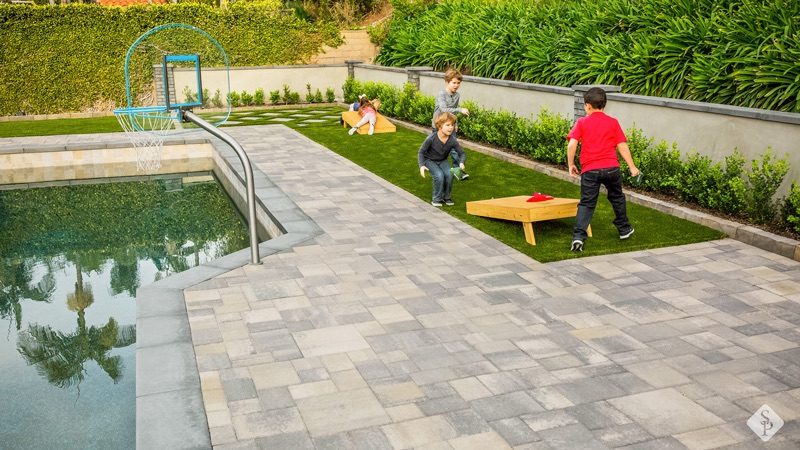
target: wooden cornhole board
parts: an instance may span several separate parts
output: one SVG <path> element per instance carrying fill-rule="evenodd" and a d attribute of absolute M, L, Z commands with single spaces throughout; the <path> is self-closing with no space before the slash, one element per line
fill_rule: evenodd
<path fill-rule="evenodd" d="M 396 126 L 379 113 L 375 113 L 377 118 L 374 133 L 381 133 L 396 132 Z M 344 122 L 343 126 L 346 128 L 351 128 L 361 121 L 362 117 L 357 111 L 346 111 L 342 113 L 342 118 Z M 369 128 L 369 123 L 367 123 L 358 128 L 358 134 L 368 134 Z"/>
<path fill-rule="evenodd" d="M 466 210 L 468 214 L 499 219 L 522 222 L 527 242 L 532 245 L 536 245 L 532 223 L 540 221 L 572 217 L 576 216 L 579 199 L 558 198 L 537 202 L 527 202 L 530 196 L 521 196 L 466 202 Z M 590 225 L 587 229 L 588 237 L 592 236 Z"/>

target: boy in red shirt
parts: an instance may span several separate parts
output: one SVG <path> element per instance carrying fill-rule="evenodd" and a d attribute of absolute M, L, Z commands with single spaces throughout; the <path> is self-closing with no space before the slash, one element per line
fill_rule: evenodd
<path fill-rule="evenodd" d="M 587 230 L 595 209 L 601 185 L 606 186 L 608 199 L 611 204 L 616 217 L 613 223 L 617 228 L 621 239 L 627 239 L 635 232 L 628 219 L 626 211 L 626 202 L 622 187 L 621 169 L 617 156 L 617 150 L 628 166 L 631 176 L 637 176 L 639 172 L 632 159 L 625 135 L 617 120 L 602 112 L 606 105 L 606 94 L 603 89 L 595 87 L 588 90 L 584 95 L 584 106 L 586 116 L 578 120 L 567 136 L 569 141 L 567 159 L 570 176 L 581 177 L 581 196 L 574 225 L 573 240 L 570 251 L 577 252 L 582 251 L 587 236 Z M 580 176 L 574 161 L 579 140 L 581 144 L 580 162 L 581 166 Z"/>

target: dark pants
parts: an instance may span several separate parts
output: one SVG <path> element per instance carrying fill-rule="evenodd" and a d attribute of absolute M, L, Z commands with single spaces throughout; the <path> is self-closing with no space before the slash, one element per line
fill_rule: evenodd
<path fill-rule="evenodd" d="M 608 192 L 607 196 L 615 214 L 614 224 L 621 235 L 629 232 L 632 228 L 626 213 L 626 202 L 622 187 L 621 168 L 610 168 L 587 171 L 581 175 L 581 196 L 574 225 L 573 240 L 585 241 L 588 237 L 587 230 L 596 207 L 601 185 L 605 186 Z"/>

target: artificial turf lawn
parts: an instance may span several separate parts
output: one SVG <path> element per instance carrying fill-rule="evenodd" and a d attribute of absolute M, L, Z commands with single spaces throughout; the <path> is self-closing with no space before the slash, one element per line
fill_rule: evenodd
<path fill-rule="evenodd" d="M 574 219 L 570 218 L 533 223 L 537 246 L 526 243 L 522 223 L 473 216 L 466 213 L 466 201 L 531 194 L 538 192 L 558 197 L 580 198 L 580 186 L 464 148 L 467 154 L 466 168 L 471 177 L 465 181 L 456 181 L 453 190 L 454 206 L 440 209 L 542 263 L 572 258 L 658 248 L 725 238 L 725 233 L 628 202 L 628 215 L 636 231 L 629 239 L 621 241 L 613 223 L 613 212 L 605 196 L 601 194 L 592 222 L 593 237 L 587 240 L 582 253 L 569 252 Z M 337 120 L 344 108 L 327 106 L 301 108 L 235 111 L 225 126 L 281 124 L 291 127 L 307 137 L 416 196 L 431 209 L 432 182 L 429 173 L 425 179 L 420 178 L 416 152 L 427 135 L 398 126 L 396 133 L 350 136 Z M 68 119 L 72 121 L 85 121 L 84 125 L 75 124 L 71 129 L 89 132 L 118 131 L 108 130 L 107 117 L 95 130 L 90 124 L 100 119 Z M 25 128 L 22 124 L 37 124 L 41 122 L 0 122 L 0 136 L 8 136 L 7 125 Z M 220 113 L 200 113 L 208 121 Z M 42 132 L 15 136 L 62 134 Z"/>

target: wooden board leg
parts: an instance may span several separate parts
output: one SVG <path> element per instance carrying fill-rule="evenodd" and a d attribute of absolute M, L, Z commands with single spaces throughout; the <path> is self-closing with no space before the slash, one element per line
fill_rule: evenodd
<path fill-rule="evenodd" d="M 523 227 L 525 234 L 526 240 L 529 244 L 534 245 L 536 245 L 533 228 L 531 222 L 523 222 Z"/>
<path fill-rule="evenodd" d="M 588 225 L 587 227 L 587 231 L 588 237 L 592 237 L 591 225 Z"/>

